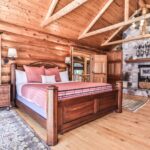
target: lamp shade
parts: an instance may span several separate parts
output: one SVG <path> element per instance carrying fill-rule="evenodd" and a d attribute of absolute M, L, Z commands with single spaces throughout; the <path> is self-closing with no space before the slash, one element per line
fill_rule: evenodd
<path fill-rule="evenodd" d="M 17 56 L 17 52 L 16 48 L 9 48 L 8 51 L 8 57 L 11 58 L 16 58 Z"/>
<path fill-rule="evenodd" d="M 71 62 L 71 57 L 66 57 L 65 59 L 65 63 L 68 64 L 72 63 Z"/>

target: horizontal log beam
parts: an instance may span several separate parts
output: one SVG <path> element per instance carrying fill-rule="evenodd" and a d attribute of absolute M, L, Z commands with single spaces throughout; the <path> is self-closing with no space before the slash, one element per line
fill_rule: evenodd
<path fill-rule="evenodd" d="M 41 32 L 35 30 L 20 26 L 4 22 L 0 21 L 0 30 L 4 32 L 8 32 L 24 36 L 33 38 L 47 41 L 59 44 L 66 45 L 71 45 L 75 44 L 75 43 L 63 38 L 57 37 L 50 34 L 48 34 Z"/>
<path fill-rule="evenodd" d="M 32 38 L 42 40 L 42 41 L 46 41 L 59 45 L 71 46 L 75 46 L 80 48 L 84 48 L 92 51 L 98 51 L 98 49 L 94 47 L 90 47 L 90 46 L 79 43 L 77 43 L 74 41 L 64 38 L 59 37 L 45 32 L 39 31 L 34 29 L 28 28 L 21 26 L 10 23 L 3 21 L 0 20 L 0 31 L 3 32 L 7 32 L 20 35 L 23 36 Z"/>
<path fill-rule="evenodd" d="M 52 42 L 42 40 L 36 39 L 29 37 L 24 36 L 12 33 L 6 32 L 5 31 L 2 35 L 2 39 L 6 41 L 10 41 L 25 45 L 35 46 L 40 48 L 40 47 L 44 48 L 53 49 L 64 51 L 69 51 L 69 46 L 63 45 L 59 44 L 61 45 L 58 44 L 56 47 L 56 43 L 50 43 Z"/>

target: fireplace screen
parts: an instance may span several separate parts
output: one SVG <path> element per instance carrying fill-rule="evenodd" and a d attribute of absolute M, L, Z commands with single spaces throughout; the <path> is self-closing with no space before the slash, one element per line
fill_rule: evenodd
<path fill-rule="evenodd" d="M 150 67 L 142 67 L 140 70 L 140 76 L 143 77 L 147 77 L 145 78 L 150 77 Z"/>
<path fill-rule="evenodd" d="M 150 65 L 139 65 L 139 76 L 138 80 L 139 84 L 139 88 L 149 89 L 150 87 Z"/>
<path fill-rule="evenodd" d="M 139 65 L 139 82 L 142 81 L 150 81 L 149 78 L 150 80 L 150 65 Z"/>

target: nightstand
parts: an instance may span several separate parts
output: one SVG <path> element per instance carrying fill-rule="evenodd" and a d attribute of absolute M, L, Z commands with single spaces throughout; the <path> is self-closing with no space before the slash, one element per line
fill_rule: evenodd
<path fill-rule="evenodd" d="M 0 107 L 5 107 L 10 108 L 11 104 L 10 99 L 10 85 L 8 84 L 3 84 L 1 85 L 0 86 Z"/>

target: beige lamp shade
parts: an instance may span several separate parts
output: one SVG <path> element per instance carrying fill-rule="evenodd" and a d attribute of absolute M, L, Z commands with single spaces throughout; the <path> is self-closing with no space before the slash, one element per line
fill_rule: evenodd
<path fill-rule="evenodd" d="M 18 56 L 17 57 L 17 52 L 16 48 L 9 48 L 8 51 L 8 57 L 11 58 L 17 58 Z"/>
<path fill-rule="evenodd" d="M 72 63 L 71 62 L 71 57 L 66 57 L 65 59 L 65 63 L 68 64 Z"/>

